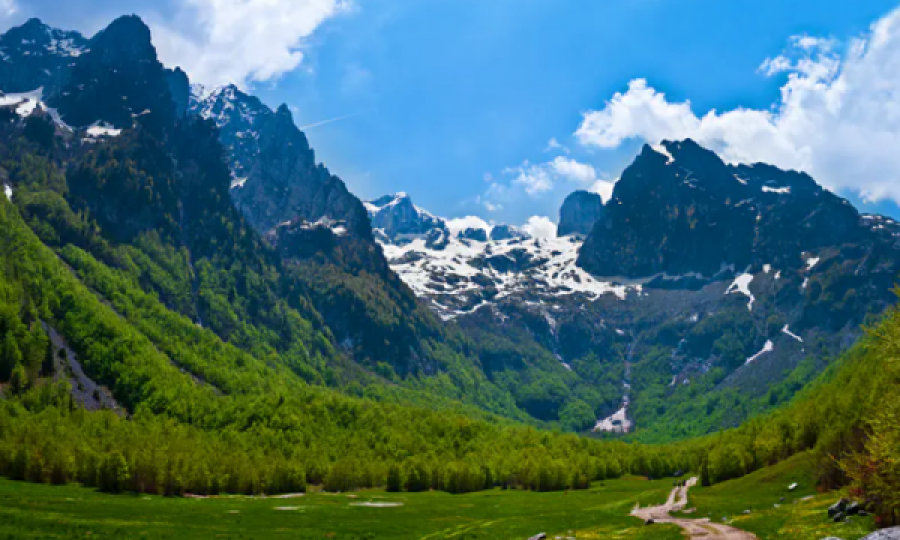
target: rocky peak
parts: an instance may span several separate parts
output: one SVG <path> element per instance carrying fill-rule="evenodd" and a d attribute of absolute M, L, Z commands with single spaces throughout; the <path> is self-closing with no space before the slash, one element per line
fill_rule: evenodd
<path fill-rule="evenodd" d="M 582 190 L 578 190 L 567 196 L 560 210 L 560 219 L 557 232 L 558 236 L 580 235 L 585 236 L 591 232 L 595 223 L 600 217 L 605 209 L 602 199 L 598 194 Z"/>
<path fill-rule="evenodd" d="M 289 109 L 284 104 L 273 113 L 266 114 L 258 100 L 244 99 L 236 88 L 228 87 L 221 93 L 224 103 L 232 103 L 231 109 L 249 110 L 234 106 L 234 97 L 251 107 L 260 106 L 261 115 L 253 117 L 238 113 L 238 118 L 231 115 L 220 125 L 220 140 L 232 148 L 236 147 L 234 141 L 242 139 L 237 152 L 231 152 L 232 170 L 234 175 L 247 174 L 243 177 L 236 177 L 232 195 L 237 205 L 258 231 L 265 232 L 284 222 L 299 219 L 309 222 L 317 222 L 325 218 L 345 223 L 350 235 L 371 240 L 372 233 L 367 214 L 362 202 L 349 192 L 343 182 L 315 160 L 315 155 L 305 135 L 295 125 Z M 251 124 L 252 130 L 238 130 Z"/>
<path fill-rule="evenodd" d="M 10 29 L 0 37 L 0 90 L 9 93 L 20 93 L 29 92 L 42 87 L 46 90 L 61 83 L 62 71 L 74 59 L 86 52 L 88 43 L 80 33 L 53 29 L 34 17 L 24 24 Z"/>
<path fill-rule="evenodd" d="M 698 273 L 708 277 L 717 274 L 724 265 L 742 269 L 750 265 L 776 264 L 780 267 L 796 268 L 803 265 L 802 253 L 823 246 L 855 241 L 864 230 L 857 212 L 848 202 L 820 187 L 808 175 L 765 165 L 727 165 L 716 154 L 689 140 L 678 142 L 664 142 L 656 147 L 645 146 L 632 165 L 625 170 L 601 216 L 581 251 L 578 262 L 581 267 L 596 275 L 642 277 L 665 273 L 672 275 Z"/>
<path fill-rule="evenodd" d="M 194 85 L 191 89 L 190 112 L 214 122 L 219 129 L 220 140 L 228 151 L 227 157 L 236 184 L 240 184 L 249 175 L 250 169 L 259 153 L 259 138 L 261 129 L 272 119 L 274 113 L 256 97 L 246 94 L 234 85 L 230 85 L 209 90 L 200 85 Z"/>
<path fill-rule="evenodd" d="M 92 50 L 97 50 L 94 60 L 108 66 L 125 67 L 135 63 L 158 63 L 156 50 L 152 43 L 150 28 L 137 15 L 129 15 L 118 18 L 92 38 L 90 42 Z"/>
<path fill-rule="evenodd" d="M 66 123 L 78 127 L 99 123 L 121 128 L 130 128 L 136 119 L 146 128 L 159 132 L 175 120 L 177 106 L 170 89 L 170 76 L 158 60 L 149 29 L 136 15 L 119 18 L 91 39 L 88 50 L 76 58 L 68 69 L 63 84 L 49 92 L 48 102 L 57 108 Z"/>
<path fill-rule="evenodd" d="M 505 224 L 501 224 L 493 227 L 490 232 L 490 240 L 495 241 L 518 239 L 523 239 L 528 237 L 528 234 L 516 227 Z"/>
<path fill-rule="evenodd" d="M 386 238 L 393 242 L 401 243 L 415 237 L 429 234 L 432 230 L 441 231 L 446 231 L 446 225 L 444 221 L 417 207 L 406 193 L 401 192 L 394 195 L 385 196 L 365 203 L 373 227 L 383 233 Z M 441 235 L 434 233 L 436 238 Z"/>

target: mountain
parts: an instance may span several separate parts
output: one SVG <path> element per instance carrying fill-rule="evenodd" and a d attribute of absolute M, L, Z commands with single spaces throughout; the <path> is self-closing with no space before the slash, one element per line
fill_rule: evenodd
<path fill-rule="evenodd" d="M 692 272 L 707 276 L 717 274 L 724 263 L 740 268 L 768 264 L 781 269 L 799 269 L 805 264 L 804 253 L 812 253 L 829 246 L 868 243 L 872 235 L 850 203 L 819 186 L 807 175 L 763 165 L 726 165 L 719 157 L 690 140 L 680 142 L 663 142 L 658 152 L 646 145 L 635 162 L 625 170 L 604 213 L 595 225 L 579 259 L 579 265 L 596 275 L 646 277 L 661 273 L 674 275 Z"/>
<path fill-rule="evenodd" d="M 576 192 L 562 204 L 558 236 L 540 239 L 504 223 L 463 229 L 420 208 L 402 193 L 363 202 L 322 164 L 285 105 L 273 109 L 234 85 L 211 90 L 191 83 L 185 72 L 159 63 L 148 28 L 137 17 L 123 17 L 85 42 L 78 55 L 56 63 L 44 87 L 23 91 L 13 79 L 0 81 L 6 157 L 0 179 L 30 229 L 110 304 L 123 301 L 122 283 L 136 283 L 165 307 L 224 342 L 312 383 L 381 399 L 444 406 L 452 401 L 524 421 L 576 430 L 627 431 L 662 440 L 715 431 L 788 400 L 861 335 L 860 325 L 879 316 L 893 300 L 890 290 L 898 270 L 898 225 L 887 217 L 859 215 L 850 204 L 817 185 L 809 176 L 764 165 L 732 166 L 690 140 L 644 148 L 622 176 L 606 205 L 596 194 Z M 181 358 L 175 362 L 194 377 L 226 393 L 225 373 L 239 364 L 209 365 Z M 21 61 L 16 81 L 42 81 L 43 64 Z M 2 37 L 33 30 L 44 25 L 31 22 Z M 137 398 L 112 394 L 127 406 Z M 43 35 L 66 35 L 50 28 Z"/>
<path fill-rule="evenodd" d="M 267 232 L 276 226 L 298 217 L 311 223 L 324 219 L 344 222 L 349 233 L 365 237 L 371 234 L 366 212 L 360 201 L 348 191 L 343 182 L 318 163 L 306 137 L 295 125 L 288 107 L 284 104 L 274 112 L 258 100 L 232 85 L 204 94 L 202 87 L 195 87 L 189 110 L 203 118 L 213 120 L 218 128 L 221 141 L 228 151 L 228 157 L 233 176 L 232 191 L 235 202 L 257 230 Z"/>
<path fill-rule="evenodd" d="M 577 192 L 567 198 L 561 210 L 560 236 L 548 239 L 518 238 L 497 241 L 489 231 L 452 231 L 444 244 L 428 243 L 446 226 L 393 241 L 386 235 L 378 238 L 392 267 L 420 297 L 430 300 L 433 310 L 471 332 L 525 332 L 604 397 L 597 429 L 619 431 L 632 423 L 676 437 L 732 425 L 751 414 L 788 399 L 861 335 L 861 326 L 893 303 L 892 286 L 900 270 L 900 226 L 888 217 L 859 214 L 850 203 L 817 185 L 810 176 L 765 165 L 727 165 L 712 152 L 689 140 L 644 148 L 624 173 L 605 206 L 594 193 Z"/>
<path fill-rule="evenodd" d="M 64 69 L 63 86 L 0 96 L 0 115 L 4 119 L 0 149 L 5 160 L 0 172 L 4 190 L 40 241 L 66 262 L 102 300 L 139 319 L 129 323 L 152 334 L 154 346 L 172 357 L 172 362 L 198 382 L 224 393 L 234 392 L 229 373 L 242 373 L 248 361 L 197 350 L 159 330 L 155 320 L 178 315 L 223 342 L 306 381 L 383 401 L 494 412 L 527 422 L 560 422 L 556 410 L 573 398 L 572 389 L 564 384 L 551 413 L 533 418 L 512 393 L 526 381 L 558 376 L 562 369 L 551 356 L 497 335 L 489 344 L 473 343 L 455 326 L 443 324 L 392 271 L 375 240 L 364 204 L 316 159 L 304 134 L 297 129 L 286 106 L 273 110 L 233 87 L 206 92 L 191 83 L 183 72 L 160 65 L 147 28 L 137 17 L 123 17 L 90 39 L 91 49 Z M 498 382 L 486 374 L 480 356 L 487 345 L 522 364 Z M 99 386 L 113 384 L 110 374 L 94 365 L 84 373 Z M 132 299 L 126 291 L 135 284 L 154 301 Z M 127 411 L 141 399 L 112 392 Z M 160 312 L 139 316 L 131 301 Z M 67 330 L 59 330 L 61 340 L 73 339 Z M 168 331 L 186 335 L 184 327 Z M 493 360 L 495 370 L 506 364 Z"/>
<path fill-rule="evenodd" d="M 39 88 L 46 88 L 62 85 L 65 78 L 65 73 L 74 61 L 89 50 L 88 40 L 77 32 L 59 30 L 51 28 L 37 19 L 31 19 L 21 26 L 12 28 L 0 37 L 0 81 L 3 81 L 3 90 L 7 93 L 20 93 L 29 92 Z"/>
<path fill-rule="evenodd" d="M 600 218 L 604 211 L 604 205 L 601 197 L 595 193 L 580 190 L 572 193 L 565 199 L 560 210 L 560 219 L 557 232 L 557 236 L 580 235 L 585 236 L 590 233 L 594 225 Z"/>

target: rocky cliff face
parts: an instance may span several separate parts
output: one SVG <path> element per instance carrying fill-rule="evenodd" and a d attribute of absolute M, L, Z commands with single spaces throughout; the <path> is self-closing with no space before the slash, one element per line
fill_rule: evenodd
<path fill-rule="evenodd" d="M 440 231 L 447 231 L 444 221 L 415 206 L 407 194 L 403 193 L 398 194 L 385 196 L 365 203 L 366 208 L 369 213 L 372 226 L 380 234 L 390 241 L 401 243 L 409 239 L 426 234 L 433 230 Z"/>
<path fill-rule="evenodd" d="M 37 19 L 30 19 L 24 25 L 12 28 L 0 37 L 0 90 L 6 93 L 20 93 L 29 92 L 42 88 L 46 90 L 61 86 L 64 82 L 67 69 L 76 59 L 88 51 L 88 40 L 77 32 L 66 31 L 50 28 Z"/>
<path fill-rule="evenodd" d="M 126 16 L 116 20 L 90 40 L 87 51 L 77 57 L 69 68 L 64 84 L 45 93 L 48 103 L 58 109 L 63 121 L 72 126 L 81 127 L 99 123 L 118 128 L 130 128 L 136 120 L 157 132 L 174 121 L 176 105 L 171 95 L 167 71 L 158 60 L 148 27 L 137 16 Z"/>
<path fill-rule="evenodd" d="M 603 214 L 604 206 L 601 196 L 595 193 L 580 190 L 574 192 L 565 199 L 560 211 L 560 217 L 557 236 L 579 235 L 586 236 L 592 231 L 594 225 Z"/>
<path fill-rule="evenodd" d="M 646 146 L 632 165 L 625 170 L 603 214 L 588 237 L 579 257 L 579 265 L 593 274 L 605 276 L 645 277 L 661 274 L 678 275 L 693 273 L 709 277 L 730 265 L 739 269 L 767 264 L 782 268 L 800 268 L 804 263 L 803 254 L 829 246 L 862 240 L 867 233 L 857 212 L 847 201 L 820 187 L 807 175 L 764 165 L 742 166 L 727 165 L 713 153 L 688 140 L 681 142 L 665 142 L 657 149 Z"/>
<path fill-rule="evenodd" d="M 196 88 L 190 111 L 216 122 L 219 129 L 221 142 L 228 150 L 228 157 L 233 174 L 232 195 L 237 205 L 257 230 L 264 233 L 279 225 L 299 218 L 310 223 L 326 220 L 343 222 L 349 234 L 371 239 L 371 231 L 366 211 L 360 200 L 349 192 L 343 182 L 318 163 L 305 135 L 296 128 L 289 110 L 284 104 L 274 112 L 257 99 L 242 92 L 232 85 L 204 94 Z"/>

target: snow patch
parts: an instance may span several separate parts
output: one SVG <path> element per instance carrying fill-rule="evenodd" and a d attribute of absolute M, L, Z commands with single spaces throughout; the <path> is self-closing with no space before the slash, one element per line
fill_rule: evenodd
<path fill-rule="evenodd" d="M 791 194 L 791 187 L 781 187 L 775 188 L 768 186 L 763 186 L 761 191 L 768 193 L 787 194 Z"/>
<path fill-rule="evenodd" d="M 671 165 L 675 160 L 671 153 L 667 149 L 664 145 L 660 144 L 658 145 L 652 145 L 651 148 L 656 152 L 668 158 L 666 165 Z"/>
<path fill-rule="evenodd" d="M 772 352 L 774 349 L 774 344 L 771 340 L 767 340 L 765 344 L 762 349 L 757 353 L 746 360 L 745 365 L 751 363 L 759 358 L 765 354 Z"/>
<path fill-rule="evenodd" d="M 755 301 L 754 295 L 750 292 L 749 287 L 754 278 L 752 274 L 744 273 L 736 277 L 734 281 L 725 292 L 726 295 L 736 293 L 743 294 L 749 298 L 748 310 L 752 311 L 752 307 Z"/>
<path fill-rule="evenodd" d="M 820 262 L 821 258 L 819 257 L 812 257 L 806 260 L 807 270 L 811 270 Z"/>
<path fill-rule="evenodd" d="M 631 430 L 632 423 L 627 416 L 627 401 L 621 408 L 607 418 L 602 419 L 597 422 L 593 430 L 595 432 L 601 431 L 604 432 L 627 433 Z"/>
<path fill-rule="evenodd" d="M 791 332 L 789 328 L 789 325 L 786 324 L 782 330 L 782 334 L 783 333 L 796 340 L 801 343 L 803 343 L 803 339 L 799 336 Z"/>
<path fill-rule="evenodd" d="M 108 124 L 99 122 L 96 122 L 86 129 L 87 135 L 94 138 L 107 137 L 116 137 L 120 135 L 122 130 L 121 129 L 117 129 Z"/>
<path fill-rule="evenodd" d="M 4 190 L 5 194 L 9 201 L 12 201 L 13 190 L 12 189 L 9 185 L 4 184 Z"/>

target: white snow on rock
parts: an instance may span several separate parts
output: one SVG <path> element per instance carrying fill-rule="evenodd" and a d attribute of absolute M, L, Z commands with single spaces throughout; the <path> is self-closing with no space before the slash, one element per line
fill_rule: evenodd
<path fill-rule="evenodd" d="M 771 340 L 767 340 L 763 348 L 757 353 L 746 360 L 745 365 L 751 363 L 759 358 L 765 354 L 772 352 L 774 349 L 774 344 Z"/>
<path fill-rule="evenodd" d="M 771 193 L 784 194 L 790 194 L 791 190 L 790 187 L 781 187 L 775 188 L 768 186 L 763 186 L 762 189 L 763 192 Z"/>
<path fill-rule="evenodd" d="M 21 93 L 13 93 L 0 96 L 0 106 L 4 107 L 9 106 L 16 106 L 15 112 L 21 117 L 27 117 L 31 115 L 35 109 L 39 107 L 44 109 L 43 105 L 41 101 L 43 93 L 42 87 L 32 91 Z"/>
<path fill-rule="evenodd" d="M 661 144 L 657 145 L 652 145 L 651 148 L 656 152 L 668 158 L 666 165 L 671 165 L 675 160 L 674 158 L 664 145 Z"/>
<path fill-rule="evenodd" d="M 0 97 L 0 107 L 17 105 L 15 111 L 20 117 L 25 118 L 29 116 L 37 109 L 46 112 L 51 118 L 57 126 L 68 131 L 74 131 L 71 127 L 63 121 L 56 109 L 49 107 L 42 101 L 43 93 L 43 86 L 37 89 L 29 92 L 14 94 L 7 94 Z"/>
<path fill-rule="evenodd" d="M 9 201 L 12 201 L 13 190 L 12 189 L 9 185 L 4 184 L 4 190 L 5 194 Z"/>
<path fill-rule="evenodd" d="M 753 275 L 748 273 L 744 273 L 737 276 L 734 281 L 725 292 L 726 296 L 728 294 L 738 293 L 743 294 L 749 298 L 748 310 L 752 311 L 752 307 L 755 301 L 754 295 L 750 292 L 749 287 L 750 284 L 753 280 Z"/>
<path fill-rule="evenodd" d="M 116 137 L 120 135 L 122 130 L 121 129 L 117 129 L 110 125 L 105 123 L 96 122 L 87 128 L 86 132 L 89 137 L 97 138 L 106 137 Z"/>
<path fill-rule="evenodd" d="M 810 258 L 806 260 L 807 270 L 811 270 L 820 262 L 821 258 L 819 257 L 810 257 Z"/>
<path fill-rule="evenodd" d="M 624 300 L 629 292 L 641 292 L 641 283 L 618 282 L 614 279 L 598 279 L 578 267 L 576 261 L 581 242 L 572 238 L 517 238 L 484 242 L 459 238 L 452 233 L 443 247 L 427 247 L 425 235 L 405 237 L 403 245 L 385 242 L 381 246 L 392 268 L 416 295 L 431 298 L 441 316 L 448 319 L 474 311 L 470 309 L 461 310 L 451 307 L 466 295 L 478 295 L 485 287 L 476 281 L 490 281 L 497 290 L 495 299 L 499 300 L 515 294 L 536 291 L 560 296 L 583 294 L 593 301 L 608 293 Z M 482 262 L 486 259 L 508 259 L 511 263 L 520 256 L 527 256 L 537 263 L 521 271 L 502 271 Z M 448 220 L 447 225 L 453 232 L 472 228 L 490 227 L 482 219 Z M 482 301 L 475 309 L 490 302 Z"/>
<path fill-rule="evenodd" d="M 595 432 L 604 432 L 627 433 L 630 431 L 632 424 L 631 420 L 627 416 L 627 408 L 628 406 L 627 401 L 622 407 L 613 414 L 606 418 L 599 420 L 596 424 L 593 430 Z"/>
<path fill-rule="evenodd" d="M 768 274 L 771 272 L 772 268 L 773 267 L 769 264 L 765 264 L 764 266 L 763 264 L 763 269 L 764 273 Z"/>
<path fill-rule="evenodd" d="M 789 325 L 786 324 L 782 330 L 782 334 L 783 333 L 796 340 L 799 342 L 803 343 L 803 339 L 799 336 L 791 332 L 789 328 Z"/>

